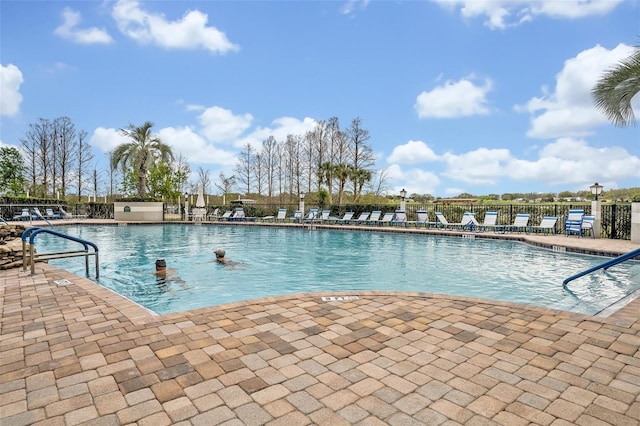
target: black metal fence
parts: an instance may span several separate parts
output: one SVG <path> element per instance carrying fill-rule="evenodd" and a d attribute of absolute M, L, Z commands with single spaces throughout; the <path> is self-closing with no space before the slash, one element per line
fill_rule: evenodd
<path fill-rule="evenodd" d="M 563 233 L 564 218 L 570 209 L 583 209 L 586 214 L 591 214 L 591 203 L 557 204 L 454 204 L 444 203 L 416 204 L 412 203 L 405 206 L 408 221 L 417 220 L 417 210 L 428 210 L 430 221 L 435 221 L 435 212 L 442 212 L 451 223 L 460 222 L 465 211 L 474 212 L 476 217 L 481 223 L 487 211 L 498 212 L 497 224 L 512 224 L 517 213 L 529 213 L 531 225 L 538 225 L 544 216 L 557 216 L 556 233 Z M 61 205 L 68 214 L 90 218 L 110 219 L 114 217 L 113 203 L 98 203 L 66 204 L 53 201 L 28 204 L 23 202 L 0 204 L 0 217 L 10 220 L 23 209 L 37 207 L 43 212 L 48 208 L 58 211 Z M 602 204 L 601 219 L 601 234 L 605 238 L 629 240 L 631 236 L 631 203 L 621 203 L 619 204 Z M 331 216 L 342 217 L 346 211 L 354 211 L 356 218 L 360 213 L 379 210 L 383 213 L 393 211 L 399 208 L 399 204 L 348 204 L 323 206 L 331 211 Z M 254 217 L 275 216 L 279 208 L 287 208 L 287 216 L 292 216 L 298 206 L 297 204 L 252 204 L 243 206 L 246 215 Z M 176 206 L 166 206 L 165 210 L 167 219 L 184 219 L 183 212 Z M 233 210 L 232 206 L 212 205 L 207 207 L 207 217 L 213 214 L 216 207 L 221 216 L 226 210 Z M 320 206 L 307 204 L 306 208 L 314 207 L 324 208 Z"/>

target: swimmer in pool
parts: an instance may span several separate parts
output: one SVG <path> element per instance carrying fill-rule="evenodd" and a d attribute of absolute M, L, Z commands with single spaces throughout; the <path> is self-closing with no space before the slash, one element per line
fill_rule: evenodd
<path fill-rule="evenodd" d="M 239 263 L 226 258 L 225 255 L 226 253 L 224 249 L 219 248 L 214 251 L 216 258 L 216 262 L 217 262 L 225 266 L 233 266 L 238 264 Z"/>
<path fill-rule="evenodd" d="M 156 277 L 157 284 L 159 288 L 166 291 L 168 289 L 168 285 L 172 282 L 179 283 L 182 287 L 186 288 L 186 283 L 175 273 L 175 269 L 167 269 L 165 259 L 156 259 L 155 265 L 156 271 L 152 272 Z"/>

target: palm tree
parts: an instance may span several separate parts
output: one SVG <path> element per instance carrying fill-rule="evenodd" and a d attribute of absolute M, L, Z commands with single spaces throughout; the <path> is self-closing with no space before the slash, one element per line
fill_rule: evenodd
<path fill-rule="evenodd" d="M 629 125 L 635 125 L 635 117 L 631 104 L 632 98 L 640 92 L 640 46 L 637 46 L 632 53 L 613 68 L 607 71 L 598 81 L 592 92 L 592 97 L 597 108 L 600 109 L 613 124 L 620 127 L 625 127 Z"/>
<path fill-rule="evenodd" d="M 147 177 L 149 169 L 153 167 L 160 161 L 168 162 L 173 160 L 173 154 L 171 148 L 151 133 L 152 122 L 147 121 L 142 126 L 136 127 L 131 123 L 127 129 L 121 129 L 121 134 L 130 138 L 130 142 L 120 145 L 114 150 L 112 158 L 112 167 L 117 168 L 120 164 L 124 168 L 132 168 L 137 173 L 138 181 L 138 193 L 139 197 L 144 199 L 146 195 Z"/>

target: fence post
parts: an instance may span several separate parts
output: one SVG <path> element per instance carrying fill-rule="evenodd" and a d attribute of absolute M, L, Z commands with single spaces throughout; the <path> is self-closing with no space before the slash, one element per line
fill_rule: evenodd
<path fill-rule="evenodd" d="M 592 231 L 595 238 L 601 238 L 601 200 L 595 200 L 591 202 L 591 213 L 595 218 Z"/>
<path fill-rule="evenodd" d="M 631 243 L 640 243 L 640 203 L 634 201 L 631 206 Z"/>
<path fill-rule="evenodd" d="M 616 214 L 617 206 L 615 203 L 611 205 L 611 231 L 610 238 L 615 239 L 617 239 L 616 218 Z M 633 213 L 632 216 L 633 218 Z"/>

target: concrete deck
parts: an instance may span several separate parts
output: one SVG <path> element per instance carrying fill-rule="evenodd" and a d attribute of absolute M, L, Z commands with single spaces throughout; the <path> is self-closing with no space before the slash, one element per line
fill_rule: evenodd
<path fill-rule="evenodd" d="M 35 276 L 17 269 L 0 272 L 0 425 L 154 425 L 343 425 L 457 425 L 640 425 L 640 299 L 636 299 L 606 318 L 478 299 L 413 293 L 358 292 L 355 300 L 322 301 L 320 293 L 262 299 L 162 316 L 158 316 L 88 280 L 40 263 Z M 622 253 L 638 247 L 630 242 L 559 236 L 517 236 L 533 244 L 607 253 Z"/>

